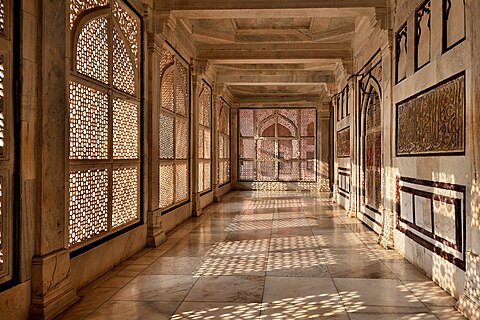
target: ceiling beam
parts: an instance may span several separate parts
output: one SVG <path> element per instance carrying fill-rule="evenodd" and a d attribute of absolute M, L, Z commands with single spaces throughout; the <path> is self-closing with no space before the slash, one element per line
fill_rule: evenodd
<path fill-rule="evenodd" d="M 347 17 L 374 16 L 375 12 L 375 8 L 357 8 L 355 9 L 272 9 L 262 10 L 258 9 L 254 10 L 245 10 L 241 9 L 233 10 L 175 10 L 163 9 L 157 10 L 157 13 L 172 13 L 176 18 L 183 19 L 222 19 L 220 18 L 234 19 L 249 18 L 247 19 L 264 18 L 303 18 L 307 17 L 318 18 L 329 18 L 338 17 L 342 18 Z"/>
<path fill-rule="evenodd" d="M 323 72 L 301 71 L 291 71 L 257 72 L 246 71 L 242 72 L 237 72 L 219 73 L 217 77 L 217 82 L 232 85 L 248 85 L 257 84 L 280 85 L 284 85 L 288 84 L 295 85 L 302 85 L 321 84 L 331 82 L 335 82 L 335 77 L 333 72 Z"/>
<path fill-rule="evenodd" d="M 314 8 L 329 9 L 338 9 L 381 8 L 387 7 L 387 0 L 323 0 L 319 1 L 305 0 L 277 0 L 273 1 L 269 0 L 224 0 L 220 1 L 216 0 L 155 0 L 155 7 L 160 10 L 224 10 L 247 9 L 310 9 Z"/>
<path fill-rule="evenodd" d="M 231 45 L 227 44 L 217 45 L 202 45 L 198 46 L 198 50 L 199 58 L 216 61 L 227 60 L 235 65 L 236 61 L 248 60 L 259 61 L 275 61 L 277 64 L 281 59 L 285 63 L 304 60 L 313 61 L 321 59 L 334 59 L 347 60 L 352 58 L 352 50 L 349 43 L 259 43 L 257 44 L 237 44 Z"/>

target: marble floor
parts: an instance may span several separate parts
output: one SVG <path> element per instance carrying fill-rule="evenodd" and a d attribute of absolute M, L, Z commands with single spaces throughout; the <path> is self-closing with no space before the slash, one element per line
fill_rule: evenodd
<path fill-rule="evenodd" d="M 233 192 L 226 196 L 222 203 L 210 206 L 201 217 L 190 219 L 168 234 L 168 240 L 159 247 L 144 249 L 80 291 L 81 300 L 59 319 L 156 319 L 240 319 L 365 319 L 387 320 L 392 319 L 464 319 L 454 308 L 456 300 L 442 290 L 397 253 L 378 246 L 374 233 L 354 219 L 346 217 L 345 211 L 328 201 L 310 193 L 278 192 Z"/>

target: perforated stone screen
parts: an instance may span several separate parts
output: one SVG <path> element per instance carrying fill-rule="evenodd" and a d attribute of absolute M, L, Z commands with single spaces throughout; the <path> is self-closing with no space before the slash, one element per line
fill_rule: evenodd
<path fill-rule="evenodd" d="M 190 123 L 190 117 L 189 112 L 190 108 L 189 99 L 189 71 L 188 66 L 182 58 L 173 52 L 166 44 L 162 50 L 162 54 L 160 62 L 160 111 L 158 120 L 159 130 L 159 196 L 159 207 L 162 209 L 167 209 L 183 203 L 189 199 L 190 174 L 189 169 Z"/>
<path fill-rule="evenodd" d="M 91 1 L 70 0 L 70 25 L 73 39 L 77 39 L 73 46 L 74 58 L 70 84 L 69 123 L 70 172 L 69 187 L 69 246 L 76 248 L 137 222 L 140 218 L 140 139 L 140 103 L 139 96 L 140 18 L 122 2 L 114 0 L 103 0 Z M 82 22 L 78 24 L 79 16 Z"/>
<path fill-rule="evenodd" d="M 219 186 L 230 182 L 230 169 L 231 165 L 230 156 L 231 141 L 230 126 L 230 107 L 226 102 L 222 100 L 218 118 L 218 156 L 218 180 Z"/>
<path fill-rule="evenodd" d="M 12 182 L 15 165 L 14 159 L 15 145 L 13 130 L 13 122 L 15 115 L 16 109 L 13 104 L 14 90 L 13 74 L 14 70 L 13 60 L 14 56 L 13 44 L 16 38 L 12 31 L 13 20 L 17 18 L 13 14 L 12 6 L 14 1 L 0 0 L 0 287 L 3 283 L 12 279 L 12 272 L 14 269 L 14 262 L 18 254 L 17 250 L 14 250 L 18 237 L 15 237 L 14 222 L 15 217 L 11 203 L 15 202 Z"/>
<path fill-rule="evenodd" d="M 212 92 L 211 88 L 207 83 L 203 82 L 201 92 L 199 98 L 198 120 L 199 124 L 198 131 L 198 186 L 198 192 L 205 192 L 211 189 L 211 120 L 212 98 Z"/>
<path fill-rule="evenodd" d="M 239 181 L 262 181 L 311 182 L 316 181 L 315 163 L 316 155 L 316 110 L 311 108 L 299 109 L 239 109 Z"/>

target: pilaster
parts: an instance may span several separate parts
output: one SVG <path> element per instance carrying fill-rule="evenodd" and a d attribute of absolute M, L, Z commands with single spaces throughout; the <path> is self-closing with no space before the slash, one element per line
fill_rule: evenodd
<path fill-rule="evenodd" d="M 147 237 L 146 246 L 156 247 L 166 240 L 165 232 L 163 228 L 159 199 L 159 137 L 159 122 L 160 94 L 160 63 L 163 47 L 163 38 L 156 36 L 154 32 L 156 20 L 154 19 L 155 14 L 151 6 L 144 5 L 146 25 L 147 25 L 146 36 L 147 41 L 145 68 L 145 83 L 144 122 L 145 128 L 144 153 L 143 157 L 147 166 L 147 177 L 144 178 L 146 189 L 148 190 L 147 205 L 148 210 L 146 215 L 147 227 Z"/>
<path fill-rule="evenodd" d="M 38 192 L 38 208 L 35 221 L 35 244 L 34 257 L 32 261 L 32 300 L 30 312 L 32 319 L 51 319 L 58 315 L 78 299 L 77 295 L 70 278 L 70 261 L 67 243 L 68 235 L 68 222 L 67 218 L 68 204 L 66 200 L 66 192 L 69 179 L 67 162 L 68 158 L 68 146 L 65 140 L 68 98 L 67 86 L 68 82 L 67 53 L 67 32 L 68 28 L 67 1 L 45 0 L 39 5 L 42 19 L 41 24 L 39 54 L 41 62 L 40 71 L 42 75 L 39 85 L 39 137 L 37 142 L 39 147 L 38 164 L 39 185 Z"/>

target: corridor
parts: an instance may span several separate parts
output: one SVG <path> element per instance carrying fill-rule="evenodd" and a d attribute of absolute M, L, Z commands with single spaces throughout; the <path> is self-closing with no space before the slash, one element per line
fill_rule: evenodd
<path fill-rule="evenodd" d="M 342 208 L 313 193 L 258 191 L 254 192 L 231 192 L 220 203 L 209 206 L 201 217 L 188 220 L 167 234 L 168 240 L 158 247 L 144 249 L 80 291 L 81 300 L 67 311 L 60 319 L 198 319 L 352 319 L 450 319 L 464 319 L 454 308 L 456 300 L 442 290 L 395 251 L 383 249 L 376 241 L 376 234 L 353 218 L 348 218 Z"/>

